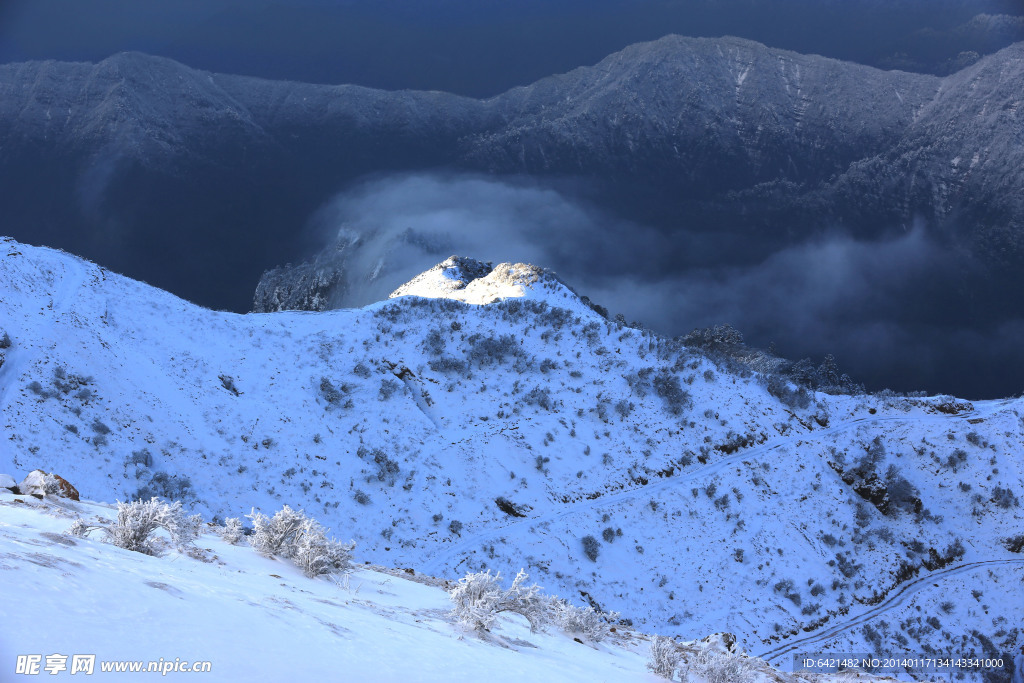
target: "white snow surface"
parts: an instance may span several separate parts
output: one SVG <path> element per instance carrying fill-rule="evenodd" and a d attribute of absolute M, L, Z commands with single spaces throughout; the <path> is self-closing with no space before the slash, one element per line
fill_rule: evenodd
<path fill-rule="evenodd" d="M 416 296 L 431 298 L 444 298 L 476 305 L 485 305 L 509 298 L 518 298 L 538 300 L 584 315 L 590 312 L 571 289 L 551 272 L 530 264 L 518 263 L 502 263 L 495 266 L 464 257 L 453 256 L 414 278 L 394 291 L 389 297 Z"/>
<path fill-rule="evenodd" d="M 0 352 L 0 471 L 19 480 L 35 468 L 61 475 L 87 500 L 119 501 L 140 495 L 173 498 L 209 519 L 243 516 L 254 507 L 271 515 L 284 504 L 303 509 L 343 540 L 356 540 L 356 560 L 456 580 L 468 571 L 499 570 L 509 578 L 522 566 L 551 594 L 622 613 L 638 630 L 692 640 L 721 630 L 737 635 L 745 650 L 787 667 L 794 647 L 806 644 L 819 652 L 915 653 L 1020 652 L 1024 642 L 1024 555 L 1010 550 L 1024 530 L 1024 404 L 1019 398 L 967 403 L 947 397 L 815 396 L 807 409 L 789 407 L 767 392 L 757 373 L 597 315 L 558 280 L 531 266 L 487 266 L 466 274 L 458 261 L 445 262 L 396 291 L 395 298 L 355 310 L 240 315 L 206 310 L 62 252 L 22 244 L 0 239 L 0 337 L 7 332 L 13 344 Z M 349 655 L 378 675 L 422 679 L 415 662 L 372 663 L 388 644 L 359 633 L 390 633 L 432 667 L 453 658 L 483 679 L 546 678 L 544 664 L 568 667 L 571 637 L 513 651 L 458 636 L 436 612 L 419 625 L 410 614 L 443 607 L 444 594 L 413 583 L 386 609 L 368 606 L 324 578 L 309 582 L 292 567 L 206 537 L 199 544 L 226 563 L 133 555 L 89 539 L 31 551 L 42 531 L 60 533 L 71 520 L 30 521 L 7 497 L 0 509 L 0 623 L 8 624 L 30 595 L 47 617 L 3 627 L 3 657 L 22 647 L 84 650 L 69 634 L 79 632 L 109 658 L 199 657 L 206 643 L 244 643 L 248 627 L 268 640 L 226 647 L 222 663 L 259 673 L 260 662 L 305 641 L 335 667 Z M 845 479 L 871 453 L 878 478 L 893 470 L 914 493 L 906 509 L 888 510 Z M 643 654 L 630 646 L 571 663 L 587 678 L 644 680 Z M 138 626 L 136 604 L 174 633 L 180 652 L 131 647 L 133 636 L 156 647 L 161 631 Z M 64 640 L 43 646 L 42 635 L 63 611 L 75 610 Z M 353 579 L 373 595 L 386 580 L 361 569 Z M 33 552 L 60 555 L 53 567 L 33 563 Z M 300 634 L 274 640 L 271 623 Z M 598 553 L 591 560 L 581 539 L 593 535 Z M 176 587 L 180 594 L 146 585 L 149 580 Z"/>

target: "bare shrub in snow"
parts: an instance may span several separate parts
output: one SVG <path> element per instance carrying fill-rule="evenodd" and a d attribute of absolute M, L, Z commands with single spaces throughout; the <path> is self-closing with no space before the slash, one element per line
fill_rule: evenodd
<path fill-rule="evenodd" d="M 473 334 L 466 340 L 469 347 L 468 354 L 469 362 L 479 368 L 500 364 L 508 357 L 519 357 L 524 354 L 516 338 L 508 334 L 497 337 L 485 337 L 480 334 Z"/>
<path fill-rule="evenodd" d="M 552 411 L 555 406 L 550 396 L 550 389 L 537 386 L 523 396 L 523 402 L 527 405 L 535 405 L 545 410 Z"/>
<path fill-rule="evenodd" d="M 200 515 L 186 516 L 182 510 L 181 502 L 177 501 L 172 504 L 165 503 L 154 497 L 148 501 L 118 502 L 118 513 L 116 521 L 105 529 L 107 536 L 107 541 L 121 548 L 150 555 L 155 554 L 156 550 L 151 535 L 158 529 L 162 529 L 170 535 L 172 541 L 180 548 L 193 541 L 197 536 L 202 519 Z"/>
<path fill-rule="evenodd" d="M 653 380 L 653 386 L 656 394 L 664 400 L 667 410 L 673 415 L 681 415 L 683 411 L 693 406 L 693 402 L 689 393 L 681 388 L 679 377 L 664 368 Z"/>
<path fill-rule="evenodd" d="M 619 618 L 619 614 L 615 612 L 605 613 L 599 613 L 589 606 L 583 607 L 577 607 L 560 598 L 554 597 L 550 599 L 549 608 L 550 620 L 564 631 L 570 634 L 578 634 L 594 642 L 599 642 L 610 636 L 611 622 Z"/>
<path fill-rule="evenodd" d="M 380 400 L 385 401 L 391 398 L 391 397 L 401 386 L 399 383 L 393 380 L 385 379 L 380 382 L 379 396 Z"/>
<path fill-rule="evenodd" d="M 1017 497 L 1010 488 L 1005 488 L 998 486 L 994 487 L 991 499 L 996 506 L 1003 509 L 1008 509 L 1019 506 L 1019 501 Z"/>
<path fill-rule="evenodd" d="M 489 571 L 466 574 L 448 594 L 455 605 L 451 613 L 461 625 L 480 631 L 490 629 L 500 612 L 514 612 L 526 618 L 532 631 L 539 629 L 546 621 L 549 601 L 541 592 L 540 587 L 535 584 L 529 586 L 525 585 L 528 575 L 521 569 L 509 589 L 501 589 L 500 572 L 492 576 Z"/>
<path fill-rule="evenodd" d="M 646 667 L 657 675 L 670 679 L 672 678 L 682 656 L 681 650 L 676 642 L 671 638 L 658 635 L 654 635 L 651 641 L 649 659 Z"/>
<path fill-rule="evenodd" d="M 583 537 L 582 542 L 585 555 L 592 561 L 596 562 L 600 549 L 600 545 L 597 539 L 591 535 Z"/>
<path fill-rule="evenodd" d="M 218 529 L 218 535 L 225 541 L 232 545 L 237 544 L 244 535 L 244 530 L 241 522 L 239 518 L 227 518 L 222 528 Z"/>

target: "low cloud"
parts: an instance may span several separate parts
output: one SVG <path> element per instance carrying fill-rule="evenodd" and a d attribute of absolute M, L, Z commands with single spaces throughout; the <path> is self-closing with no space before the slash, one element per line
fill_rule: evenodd
<path fill-rule="evenodd" d="M 971 320 L 957 291 L 972 268 L 969 258 L 953 245 L 939 243 L 922 224 L 865 242 L 842 232 L 825 232 L 809 241 L 764 254 L 753 254 L 733 232 L 692 234 L 683 227 L 669 232 L 620 220 L 571 195 L 526 180 L 510 181 L 478 176 L 421 174 L 376 178 L 339 195 L 316 215 L 313 225 L 328 238 L 349 246 L 345 267 L 348 289 L 335 304 L 354 307 L 384 298 L 399 285 L 453 253 L 486 261 L 526 261 L 555 270 L 569 285 L 611 310 L 669 337 L 726 321 L 742 331 L 749 342 L 763 347 L 774 341 L 780 353 L 794 358 L 834 353 L 843 369 L 870 387 L 955 392 L 976 397 L 1001 386 L 990 361 L 970 362 L 979 355 L 1012 366 L 1021 364 L 1014 352 L 1024 327 L 1020 320 Z M 719 254 L 714 265 L 694 265 L 686 252 Z"/>

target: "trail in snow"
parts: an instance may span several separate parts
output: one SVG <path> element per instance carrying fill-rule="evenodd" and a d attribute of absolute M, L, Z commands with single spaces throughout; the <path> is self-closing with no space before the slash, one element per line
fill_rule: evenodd
<path fill-rule="evenodd" d="M 790 641 L 756 656 L 768 661 L 779 660 L 785 655 L 802 647 L 826 641 L 853 628 L 882 615 L 904 603 L 906 599 L 926 588 L 935 587 L 926 585 L 937 580 L 944 580 L 956 575 L 996 565 L 1014 565 L 1024 567 L 1024 559 L 1003 559 L 971 562 L 959 566 L 941 569 L 916 578 L 903 584 L 881 603 L 868 609 L 860 614 L 849 617 L 809 636 Z"/>
<path fill-rule="evenodd" d="M 1013 400 L 986 402 L 976 405 L 974 411 L 955 415 L 905 416 L 885 416 L 873 418 L 858 418 L 823 430 L 801 435 L 737 452 L 693 471 L 677 476 L 668 477 L 645 485 L 568 504 L 564 508 L 547 514 L 515 521 L 500 527 L 492 527 L 477 533 L 424 562 L 422 571 L 432 575 L 450 567 L 452 562 L 461 556 L 517 528 L 542 526 L 600 507 L 605 507 L 633 500 L 641 495 L 650 496 L 660 491 L 714 475 L 729 466 L 748 459 L 759 457 L 784 447 L 820 441 L 826 437 L 861 427 L 891 422 L 904 422 L 915 423 L 986 418 Z"/>

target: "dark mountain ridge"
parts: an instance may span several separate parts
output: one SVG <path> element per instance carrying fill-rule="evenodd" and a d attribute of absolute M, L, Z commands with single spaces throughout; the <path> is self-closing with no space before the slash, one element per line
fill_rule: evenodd
<path fill-rule="evenodd" d="M 439 92 L 383 91 L 354 86 L 322 86 L 207 73 L 158 57 L 123 52 L 97 64 L 44 62 L 0 65 L 0 211 L 6 232 L 21 240 L 60 246 L 209 306 L 245 311 L 260 273 L 276 264 L 301 261 L 323 245 L 304 232 L 311 215 L 340 190 L 369 175 L 441 169 L 569 184 L 604 212 L 653 227 L 663 236 L 651 272 L 738 262 L 753 263 L 835 227 L 856 239 L 872 239 L 921 221 L 932 237 L 948 245 L 954 264 L 934 268 L 943 303 L 921 308 L 930 324 L 969 320 L 987 326 L 1024 315 L 1021 302 L 1004 294 L 1024 285 L 1024 123 L 1020 107 L 1024 85 L 1024 43 L 1015 44 L 945 78 L 875 68 L 771 48 L 738 38 L 700 39 L 671 36 L 629 47 L 594 64 L 480 101 Z M 706 248 L 698 249 L 683 234 L 708 236 Z"/>

